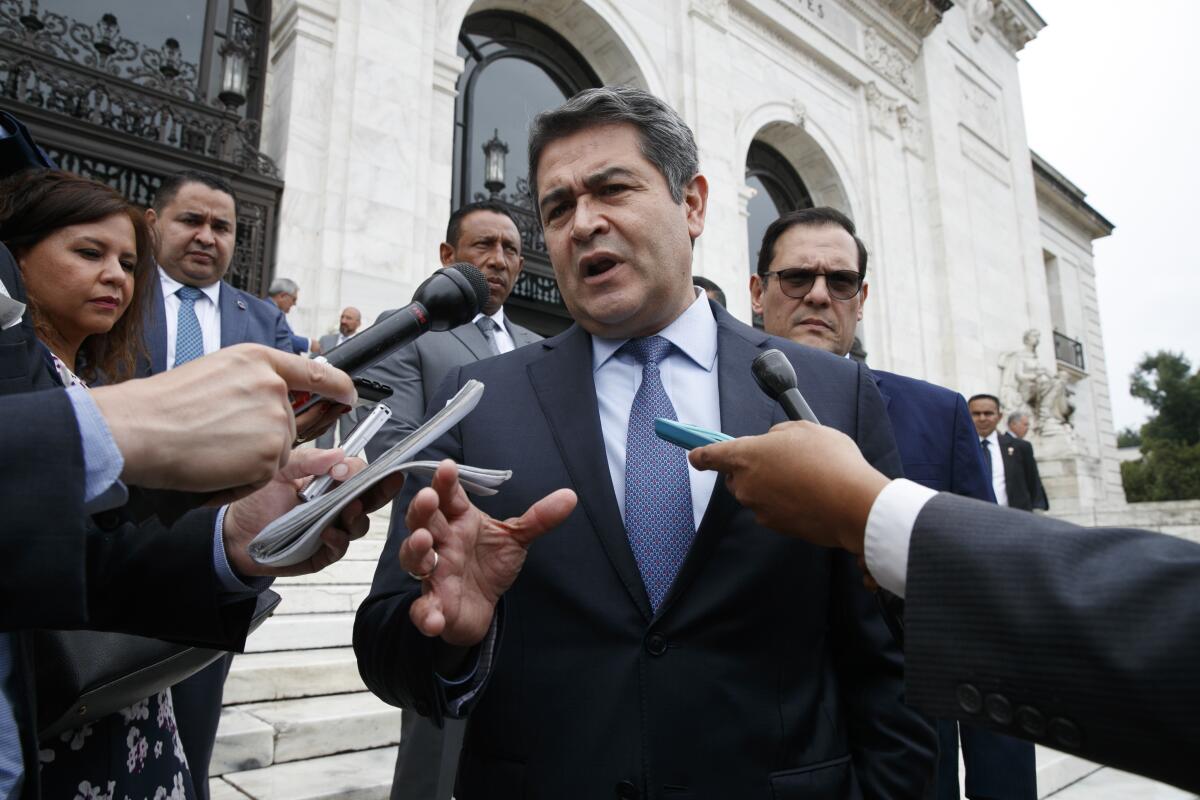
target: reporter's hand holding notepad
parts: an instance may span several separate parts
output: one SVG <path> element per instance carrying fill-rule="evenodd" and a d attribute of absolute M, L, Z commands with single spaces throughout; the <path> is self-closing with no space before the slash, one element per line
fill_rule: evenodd
<path fill-rule="evenodd" d="M 345 506 L 384 478 L 397 472 L 429 476 L 436 470 L 437 462 L 410 460 L 477 407 L 485 386 L 479 381 L 471 380 L 436 414 L 423 425 L 378 458 L 365 469 L 323 494 L 294 508 L 263 529 L 248 547 L 249 555 L 260 565 L 276 567 L 289 566 L 311 557 L 321 546 L 320 532 L 333 522 Z M 483 495 L 495 494 L 498 487 L 511 477 L 512 471 L 485 469 L 459 465 L 460 482 L 468 492 Z"/>

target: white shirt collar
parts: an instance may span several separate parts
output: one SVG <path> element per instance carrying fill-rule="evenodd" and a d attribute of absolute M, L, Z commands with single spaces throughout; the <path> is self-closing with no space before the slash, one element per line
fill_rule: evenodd
<path fill-rule="evenodd" d="M 656 333 L 671 342 L 681 352 L 706 371 L 711 372 L 714 368 L 717 356 L 717 323 L 704 291 L 696 289 L 696 298 L 689 307 L 665 328 Z M 629 338 L 609 339 L 592 336 L 593 370 L 598 370 L 608 359 L 612 358 Z"/>
<path fill-rule="evenodd" d="M 983 441 L 987 441 L 995 447 L 995 451 L 999 453 L 999 436 L 997 430 L 993 430 L 990 435 L 980 440 Z"/>
<path fill-rule="evenodd" d="M 168 275 L 162 267 L 158 265 L 158 270 L 164 298 L 170 296 L 176 293 L 181 287 L 185 285 L 177 281 Z M 204 287 L 197 287 L 212 301 L 214 305 L 219 305 L 219 301 L 221 280 L 218 280 L 213 283 Z"/>

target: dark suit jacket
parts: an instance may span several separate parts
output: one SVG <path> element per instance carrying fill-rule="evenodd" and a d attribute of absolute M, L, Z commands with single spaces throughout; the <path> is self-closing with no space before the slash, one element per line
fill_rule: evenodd
<path fill-rule="evenodd" d="M 1200 792 L 1200 713 L 1200 607 L 1195 596 L 1200 582 L 1200 546 L 1171 536 L 1130 529 L 1083 528 L 1047 518 L 979 504 L 944 494 L 931 499 L 918 516 L 911 541 L 907 577 L 906 697 L 915 707 L 939 717 L 954 717 Z"/>
<path fill-rule="evenodd" d="M 223 282 L 219 295 L 221 326 L 220 347 L 226 347 L 243 343 L 255 343 L 272 347 L 293 354 L 290 331 L 282 311 L 270 301 L 263 300 Z M 139 377 L 166 371 L 167 332 L 164 301 L 161 283 L 156 273 L 150 282 L 153 300 L 148 306 L 144 330 L 144 337 L 149 359 L 148 365 L 144 360 L 139 364 Z"/>
<path fill-rule="evenodd" d="M 557 337 L 453 371 L 430 408 L 473 377 L 486 384 L 485 402 L 430 450 L 477 466 L 513 468 L 516 477 L 496 496 L 476 501 L 498 519 L 521 513 L 535 500 L 564 485 L 576 489 L 581 503 L 562 526 L 532 545 L 520 576 L 502 599 L 498 645 L 487 682 L 471 709 L 456 794 L 460 798 L 572 797 L 791 798 L 918 797 L 933 773 L 933 729 L 901 701 L 902 659 L 851 556 L 788 539 L 758 526 L 719 481 L 688 557 L 658 612 L 653 614 L 627 538 L 609 476 L 592 376 L 591 338 L 577 325 Z M 713 304 L 718 323 L 718 362 L 722 429 L 733 435 L 760 434 L 785 416 L 755 385 L 748 371 L 753 357 L 768 347 L 779 347 L 793 359 L 800 387 L 821 420 L 855 437 L 871 462 L 893 476 L 901 469 L 881 402 L 864 367 L 772 337 L 742 325 Z M 401 570 L 395 555 L 405 531 L 392 530 L 368 597 L 357 614 L 354 643 L 364 681 L 382 699 L 439 719 L 448 712 L 432 669 L 433 642 L 416 631 L 407 614 L 421 587 Z"/>
<path fill-rule="evenodd" d="M 913 378 L 873 369 L 872 373 L 889 416 L 906 478 L 938 491 L 946 491 L 995 503 L 990 474 L 986 470 L 977 434 L 965 401 L 961 395 L 943 387 Z"/>
<path fill-rule="evenodd" d="M 72 405 L 49 368 L 46 349 L 37 341 L 27 316 L 21 325 L 0 333 L 0 452 L 9 456 L 0 460 L 0 506 L 4 511 L 4 524 L 0 528 L 0 631 L 21 631 L 35 628 L 111 630 L 223 649 L 243 649 L 255 598 L 227 603 L 212 565 L 214 509 L 183 510 L 131 487 L 131 501 L 123 508 L 89 516 L 84 509 L 85 466 L 78 427 Z M 25 770 L 23 797 L 38 797 L 34 666 L 22 636 L 14 638 L 14 661 Z M 8 251 L 0 245 L 0 277 L 13 298 L 24 301 L 24 289 Z M 169 528 L 151 512 L 171 507 L 173 523 Z"/>
<path fill-rule="evenodd" d="M 1049 505 L 1041 483 L 1032 445 L 1028 442 L 1005 432 L 997 431 L 1004 468 L 1009 507 L 1030 511 L 1036 508 L 1048 511 Z"/>

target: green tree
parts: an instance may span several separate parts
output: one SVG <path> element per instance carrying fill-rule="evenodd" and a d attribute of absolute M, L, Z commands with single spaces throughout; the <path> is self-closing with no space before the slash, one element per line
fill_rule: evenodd
<path fill-rule="evenodd" d="M 1130 427 L 1126 427 L 1117 433 L 1117 445 L 1120 448 L 1133 447 L 1141 447 L 1142 441 L 1140 431 Z"/>
<path fill-rule="evenodd" d="M 1131 394 L 1145 401 L 1157 413 L 1140 428 L 1142 459 L 1123 463 L 1120 467 L 1127 498 L 1130 502 L 1200 499 L 1200 371 L 1193 372 L 1189 360 L 1181 354 L 1161 351 L 1153 355 L 1146 355 L 1131 376 Z"/>

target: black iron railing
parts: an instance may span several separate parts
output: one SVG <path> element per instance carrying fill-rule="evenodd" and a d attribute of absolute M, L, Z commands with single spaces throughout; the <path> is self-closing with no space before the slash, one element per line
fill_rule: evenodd
<path fill-rule="evenodd" d="M 1056 360 L 1085 372 L 1085 365 L 1083 345 L 1080 341 L 1071 338 L 1057 331 L 1053 331 Z"/>

